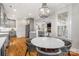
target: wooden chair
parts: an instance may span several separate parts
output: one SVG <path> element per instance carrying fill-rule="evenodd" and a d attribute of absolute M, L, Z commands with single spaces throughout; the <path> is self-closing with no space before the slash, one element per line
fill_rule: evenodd
<path fill-rule="evenodd" d="M 27 41 L 29 43 L 26 43 L 27 47 L 26 57 L 27 56 L 38 56 L 38 53 L 35 49 L 31 49 L 30 43 Z"/>

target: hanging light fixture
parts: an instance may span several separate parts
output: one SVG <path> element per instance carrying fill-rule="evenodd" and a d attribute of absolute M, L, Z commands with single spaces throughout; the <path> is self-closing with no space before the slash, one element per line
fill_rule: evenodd
<path fill-rule="evenodd" d="M 50 11 L 47 5 L 47 3 L 42 3 L 42 8 L 41 6 L 39 13 L 40 11 L 39 16 L 42 18 L 46 18 L 50 15 Z"/>

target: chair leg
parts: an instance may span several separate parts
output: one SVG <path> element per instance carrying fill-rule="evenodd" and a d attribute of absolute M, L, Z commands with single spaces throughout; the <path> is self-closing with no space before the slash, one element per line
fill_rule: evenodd
<path fill-rule="evenodd" d="M 27 48 L 25 55 L 26 57 L 28 50 Z"/>
<path fill-rule="evenodd" d="M 27 52 L 28 52 L 30 56 L 30 47 L 31 46 L 27 45 L 28 47 L 25 54 L 26 56 Z"/>

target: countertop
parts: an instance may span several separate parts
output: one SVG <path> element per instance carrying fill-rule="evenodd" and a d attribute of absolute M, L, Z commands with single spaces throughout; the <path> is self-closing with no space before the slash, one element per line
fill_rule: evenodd
<path fill-rule="evenodd" d="M 7 36 L 3 37 L 0 37 L 0 49 L 1 49 L 4 43 L 7 38 Z"/>

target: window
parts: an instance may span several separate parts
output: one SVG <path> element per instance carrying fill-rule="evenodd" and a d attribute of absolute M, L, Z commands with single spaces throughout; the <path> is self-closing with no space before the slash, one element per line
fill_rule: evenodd
<path fill-rule="evenodd" d="M 68 22 L 68 14 L 69 13 L 66 12 L 58 14 L 57 27 L 57 36 L 63 38 L 68 38 L 68 24 L 67 26 Z"/>

